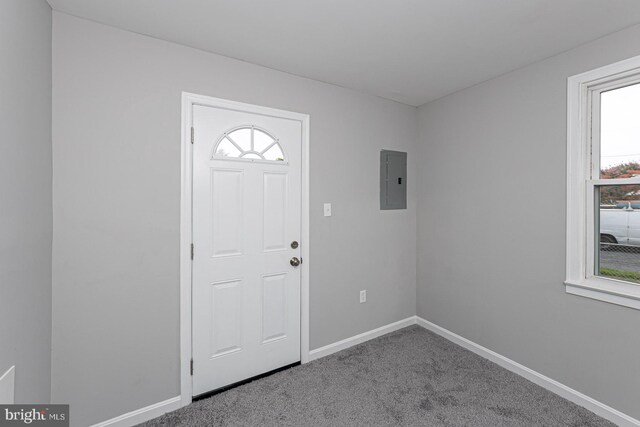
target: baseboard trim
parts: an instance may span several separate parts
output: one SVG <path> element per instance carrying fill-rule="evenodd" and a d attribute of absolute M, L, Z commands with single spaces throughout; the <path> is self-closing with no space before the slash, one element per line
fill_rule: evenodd
<path fill-rule="evenodd" d="M 407 318 L 375 329 L 319 348 L 309 352 L 309 361 L 315 360 L 409 326 L 416 324 L 439 335 L 452 342 L 484 358 L 489 360 L 510 371 L 576 404 L 581 406 L 621 427 L 640 427 L 640 421 L 563 384 L 495 352 L 418 316 L 412 316 Z M 97 424 L 91 427 L 130 427 L 157 417 L 181 407 L 181 396 L 175 397 L 122 415 Z"/>
<path fill-rule="evenodd" d="M 416 316 L 412 316 L 410 317 L 372 330 L 371 330 L 337 342 L 309 351 L 309 361 L 312 361 L 359 344 L 406 327 L 416 323 Z"/>
<path fill-rule="evenodd" d="M 544 388 L 622 427 L 640 427 L 640 421 L 602 403 L 563 384 L 482 346 L 420 317 L 416 316 L 416 324 L 441 336 L 452 342 L 465 348 L 484 358 L 489 360 L 510 371 L 515 373 Z"/>
<path fill-rule="evenodd" d="M 181 396 L 177 396 L 155 404 L 153 404 L 148 406 L 93 425 L 92 427 L 131 427 L 160 416 L 166 413 L 179 409 L 181 406 Z"/>

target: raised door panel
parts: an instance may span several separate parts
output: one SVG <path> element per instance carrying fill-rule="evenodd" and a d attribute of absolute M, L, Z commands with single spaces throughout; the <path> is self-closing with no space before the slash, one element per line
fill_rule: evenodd
<path fill-rule="evenodd" d="M 211 209 L 211 221 L 212 257 L 242 255 L 243 221 L 244 175 L 242 170 L 231 170 L 210 168 Z"/>
<path fill-rule="evenodd" d="M 210 334 L 210 357 L 213 358 L 236 352 L 242 350 L 242 319 L 244 310 L 243 303 L 243 288 L 241 280 L 230 281 L 211 284 L 210 313 L 211 313 Z"/>
<path fill-rule="evenodd" d="M 284 173 L 265 172 L 263 176 L 263 246 L 265 251 L 269 251 L 282 250 L 286 249 L 287 204 L 288 186 L 288 175 Z"/>
<path fill-rule="evenodd" d="M 262 307 L 263 317 L 262 315 L 263 334 L 262 339 L 264 343 L 286 338 L 287 322 L 286 274 L 277 274 L 263 277 L 263 296 Z"/>

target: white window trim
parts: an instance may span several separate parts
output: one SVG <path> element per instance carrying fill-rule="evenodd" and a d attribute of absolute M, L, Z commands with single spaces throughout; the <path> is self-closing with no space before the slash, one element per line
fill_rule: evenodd
<path fill-rule="evenodd" d="M 640 75 L 640 56 L 631 58 L 568 78 L 567 99 L 567 222 L 566 249 L 566 274 L 565 287 L 567 293 L 587 297 L 640 310 L 640 286 L 627 282 L 595 276 L 593 272 L 594 248 L 592 244 L 595 232 L 592 208 L 594 185 L 604 184 L 598 180 L 591 180 L 591 94 L 605 86 L 616 84 L 625 85 L 632 79 L 637 79 Z M 623 180 L 629 184 L 640 184 L 640 178 L 632 178 Z"/>

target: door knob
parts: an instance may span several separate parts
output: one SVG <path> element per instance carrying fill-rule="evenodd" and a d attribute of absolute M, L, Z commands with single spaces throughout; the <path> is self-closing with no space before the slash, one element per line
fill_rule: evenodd
<path fill-rule="evenodd" d="M 290 264 L 294 267 L 296 267 L 300 265 L 300 261 L 297 257 L 293 257 L 292 259 L 291 257 Z"/>

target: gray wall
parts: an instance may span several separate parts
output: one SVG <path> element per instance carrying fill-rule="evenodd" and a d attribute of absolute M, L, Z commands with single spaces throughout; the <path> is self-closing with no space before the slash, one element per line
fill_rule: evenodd
<path fill-rule="evenodd" d="M 546 375 L 636 418 L 640 418 L 639 391 L 640 311 L 566 294 L 563 285 L 565 266 L 566 80 L 568 76 L 640 54 L 640 27 L 636 26 L 600 40 L 430 103 L 420 108 L 419 188 L 418 251 L 418 315 Z"/>
<path fill-rule="evenodd" d="M 44 0 L 1 0 L 0 5 L 0 376 L 12 365 L 16 365 L 16 403 L 48 403 L 50 395 L 51 293 L 52 174 L 51 153 L 51 9 Z"/>
<path fill-rule="evenodd" d="M 416 213 L 414 148 L 417 141 L 417 109 L 386 100 L 108 27 L 54 12 L 54 136 L 53 379 L 52 400 L 71 403 L 74 424 L 81 425 L 104 420 L 179 395 L 179 238 L 181 90 L 311 114 L 311 349 L 317 348 L 415 314 Z M 384 148 L 409 152 L 409 209 L 401 211 L 379 211 L 379 150 Z M 322 203 L 333 202 L 333 217 L 322 217 Z M 368 303 L 359 305 L 359 289 L 368 289 Z"/>
<path fill-rule="evenodd" d="M 0 376 L 12 365 L 16 366 L 15 398 L 17 403 L 49 402 L 51 370 L 51 164 L 51 7 L 43 0 L 3 0 L 0 5 L 0 118 Z"/>

